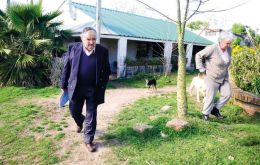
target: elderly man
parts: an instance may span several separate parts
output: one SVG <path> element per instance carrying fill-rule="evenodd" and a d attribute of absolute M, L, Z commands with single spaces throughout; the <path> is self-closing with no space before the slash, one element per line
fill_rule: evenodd
<path fill-rule="evenodd" d="M 85 145 L 90 152 L 96 151 L 96 147 L 93 142 L 96 129 L 97 106 L 104 102 L 104 95 L 107 83 L 109 79 L 110 69 L 108 50 L 102 46 L 96 43 L 96 30 L 90 27 L 86 27 L 82 32 L 81 37 L 82 42 L 79 42 L 70 44 L 68 50 L 66 54 L 65 62 L 61 78 L 61 88 L 68 91 L 69 99 L 69 106 L 71 114 L 77 125 L 77 132 L 80 133 L 83 128 L 83 122 L 84 124 L 84 139 Z M 86 102 L 86 118 L 82 113 L 84 102 Z"/>
<path fill-rule="evenodd" d="M 218 119 L 222 119 L 224 117 L 220 114 L 220 110 L 227 102 L 231 96 L 231 87 L 229 82 L 229 78 L 228 69 L 230 65 L 231 61 L 231 50 L 230 45 L 233 39 L 233 35 L 228 32 L 221 32 L 218 41 L 218 43 L 207 47 L 196 54 L 196 68 L 201 72 L 205 74 L 206 95 L 202 113 L 203 113 L 202 118 L 207 121 L 209 120 L 209 114 L 215 115 Z M 220 98 L 215 104 L 214 101 L 215 97 L 218 91 L 220 92 Z"/>

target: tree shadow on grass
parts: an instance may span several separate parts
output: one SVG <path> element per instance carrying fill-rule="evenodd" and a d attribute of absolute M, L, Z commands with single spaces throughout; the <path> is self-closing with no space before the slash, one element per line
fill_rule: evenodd
<path fill-rule="evenodd" d="M 222 110 L 220 112 L 224 117 L 224 119 L 218 119 L 214 116 L 212 115 L 209 116 L 210 118 L 209 122 L 214 123 L 229 125 L 236 124 L 260 124 L 260 113 L 257 113 L 254 115 L 253 116 L 248 114 L 241 108 L 237 106 L 233 105 L 226 105 L 228 106 L 224 106 Z M 186 116 L 190 119 L 198 119 L 202 120 L 202 112 L 196 111 L 188 111 L 188 116 Z"/>
<path fill-rule="evenodd" d="M 215 118 L 214 119 L 213 121 L 216 122 L 223 124 L 229 125 L 238 124 L 260 124 L 260 115 L 258 114 L 251 116 L 245 112 L 244 111 L 244 110 L 237 106 L 227 106 L 229 107 L 224 107 L 222 112 L 221 110 L 221 112 L 224 117 L 224 119 L 223 120 L 219 120 Z"/>
<path fill-rule="evenodd" d="M 207 130 L 195 124 L 194 125 L 192 124 L 180 131 L 176 131 L 171 128 L 169 128 L 165 126 L 167 122 L 170 119 L 166 118 L 160 118 L 158 119 L 150 122 L 149 125 L 153 126 L 153 128 L 145 130 L 142 134 L 136 131 L 131 127 L 122 127 L 119 129 L 115 131 L 105 134 L 103 138 L 107 140 L 117 139 L 119 143 L 117 144 L 131 145 L 135 145 L 138 149 L 139 147 L 141 148 L 145 146 L 143 145 L 149 144 L 158 145 L 166 141 L 174 141 L 178 139 L 184 139 L 202 135 L 203 133 L 203 136 L 211 134 Z M 162 137 L 162 133 L 167 136 L 166 137 Z"/>

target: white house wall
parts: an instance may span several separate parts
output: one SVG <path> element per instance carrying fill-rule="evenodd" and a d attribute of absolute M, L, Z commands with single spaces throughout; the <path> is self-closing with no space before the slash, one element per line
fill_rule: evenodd
<path fill-rule="evenodd" d="M 191 43 L 189 44 L 187 44 L 186 51 L 186 59 L 187 57 L 186 67 L 187 69 L 191 69 L 191 63 L 192 57 L 193 53 L 192 55 L 193 51 L 193 44 Z"/>
<path fill-rule="evenodd" d="M 109 50 L 109 61 L 111 68 L 111 72 L 115 74 L 117 73 L 117 48 L 118 40 L 116 39 L 105 39 L 101 38 L 101 44 Z"/>

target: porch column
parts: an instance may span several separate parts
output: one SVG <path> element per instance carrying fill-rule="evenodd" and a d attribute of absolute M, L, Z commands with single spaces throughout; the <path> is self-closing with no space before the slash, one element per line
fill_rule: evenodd
<path fill-rule="evenodd" d="M 127 39 L 123 37 L 122 37 L 118 40 L 118 44 L 117 59 L 117 78 L 124 77 L 126 76 L 126 66 L 125 61 L 127 54 Z"/>
<path fill-rule="evenodd" d="M 171 62 L 171 58 L 173 47 L 173 43 L 171 42 L 165 42 L 164 47 L 164 70 L 165 68 L 164 72 L 167 76 L 171 71 L 172 67 Z"/>
<path fill-rule="evenodd" d="M 187 57 L 186 67 L 187 69 L 191 69 L 191 64 L 192 56 L 193 48 L 193 44 L 191 43 L 187 45 L 186 50 L 186 59 Z"/>

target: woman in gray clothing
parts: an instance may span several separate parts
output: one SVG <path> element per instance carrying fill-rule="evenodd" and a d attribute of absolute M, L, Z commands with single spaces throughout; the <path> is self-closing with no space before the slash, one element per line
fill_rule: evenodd
<path fill-rule="evenodd" d="M 206 89 L 206 93 L 205 100 L 202 113 L 203 113 L 203 119 L 207 121 L 209 120 L 209 113 L 215 116 L 219 119 L 223 118 L 219 111 L 227 102 L 231 96 L 231 87 L 229 81 L 228 67 L 230 66 L 231 60 L 231 50 L 230 45 L 233 39 L 233 35 L 228 32 L 221 32 L 217 44 L 211 45 L 202 50 L 196 54 L 196 68 L 201 72 L 205 74 L 205 80 L 204 78 Z M 218 91 L 220 92 L 220 99 L 214 104 L 214 99 Z"/>

